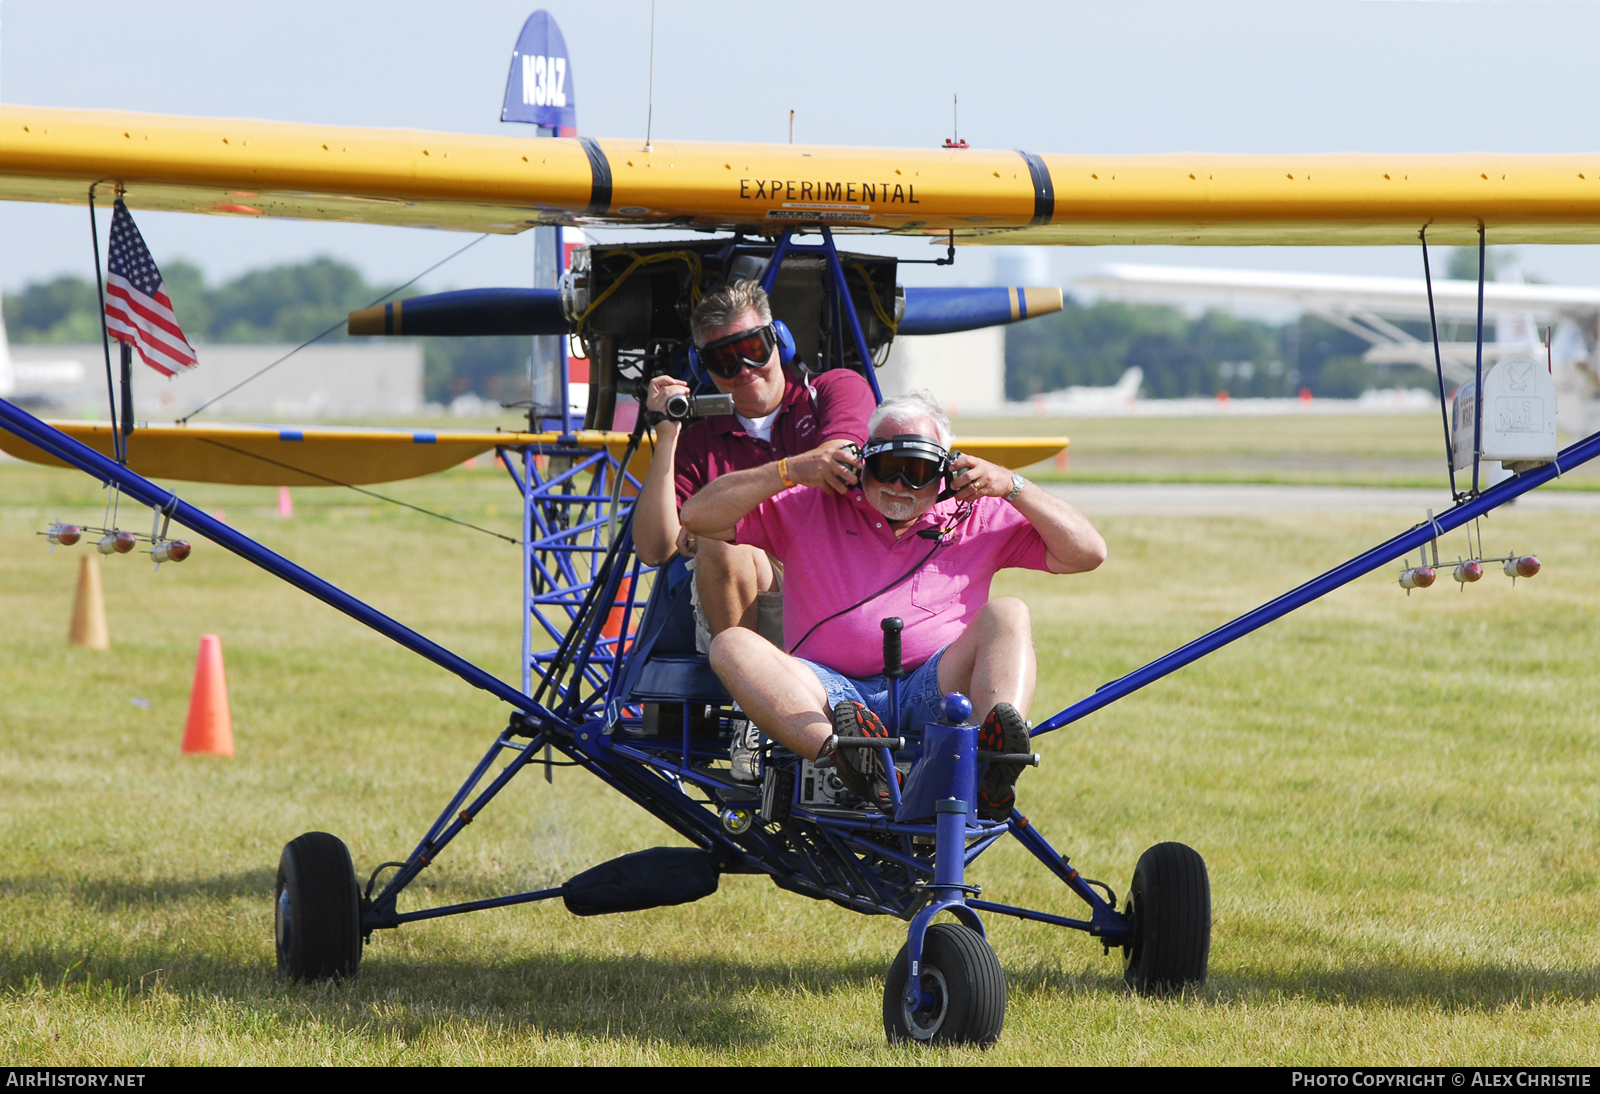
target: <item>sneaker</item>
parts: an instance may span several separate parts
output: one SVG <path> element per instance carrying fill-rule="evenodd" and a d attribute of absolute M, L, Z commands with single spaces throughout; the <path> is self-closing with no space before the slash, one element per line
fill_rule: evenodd
<path fill-rule="evenodd" d="M 1030 749 L 1030 739 L 1026 722 L 1012 704 L 1001 702 L 989 712 L 979 731 L 977 746 L 979 750 L 1006 753 L 1027 753 Z M 1008 819 L 1015 805 L 1015 783 L 1025 765 L 1010 763 L 991 763 L 979 786 L 977 794 L 977 814 L 980 819 L 994 821 Z"/>
<path fill-rule="evenodd" d="M 847 789 L 866 802 L 887 810 L 892 801 L 879 750 L 850 748 L 835 751 L 836 770 Z M 887 738 L 889 734 L 877 716 L 863 704 L 849 700 L 842 700 L 833 707 L 831 719 L 835 735 L 840 738 L 865 736 Z"/>
<path fill-rule="evenodd" d="M 734 723 L 733 737 L 730 749 L 731 777 L 735 782 L 754 783 L 760 781 L 759 768 L 760 730 L 751 722 L 747 720 Z"/>

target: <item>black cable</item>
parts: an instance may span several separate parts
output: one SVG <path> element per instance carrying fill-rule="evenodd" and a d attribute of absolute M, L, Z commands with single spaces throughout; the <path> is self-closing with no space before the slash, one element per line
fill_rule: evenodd
<path fill-rule="evenodd" d="M 1442 363 L 1428 253 L 1424 226 L 1418 234 L 1421 242 L 1430 315 L 1430 323 L 1439 389 L 1439 393 L 1446 451 L 1446 463 L 1452 497 L 1460 501 L 1456 491 L 1453 462 L 1453 450 Z"/>
<path fill-rule="evenodd" d="M 1479 472 L 1482 450 L 1482 435 L 1483 371 L 1482 367 L 1484 338 L 1484 288 L 1486 268 L 1486 237 L 1484 225 L 1480 222 L 1478 229 L 1479 234 L 1476 357 L 1474 403 L 1475 418 L 1474 425 L 1473 482 L 1472 494 L 1475 498 L 1479 493 Z"/>
<path fill-rule="evenodd" d="M 88 201 L 91 223 L 91 232 L 102 333 L 102 346 L 104 354 L 113 444 L 113 455 L 119 464 L 126 465 L 126 454 L 119 426 L 111 361 L 109 353 L 109 335 L 106 316 L 104 287 L 100 264 L 97 227 L 94 204 L 94 194 L 98 181 L 89 187 Z"/>
<path fill-rule="evenodd" d="M 934 553 L 945 541 L 944 537 L 950 533 L 971 514 L 974 507 L 969 503 L 959 506 L 950 524 L 938 529 L 925 529 L 917 534 L 936 540 L 928 553 L 901 576 L 858 602 L 836 612 L 813 625 L 788 652 L 795 656 L 801 645 L 821 626 L 866 604 L 896 587 L 911 577 L 929 561 Z"/>
<path fill-rule="evenodd" d="M 232 387 L 202 404 L 187 415 L 177 420 L 177 424 L 185 424 L 197 414 L 261 376 L 304 349 L 332 333 L 346 323 L 348 319 L 341 319 L 323 331 L 295 347 L 284 355 Z M 415 276 L 405 283 L 383 293 L 365 307 L 372 307 L 406 288 L 487 238 L 489 233 L 485 233 Z M 109 353 L 107 353 L 107 366 L 109 375 Z"/>
<path fill-rule="evenodd" d="M 199 437 L 202 442 L 300 474 L 319 479 L 331 485 L 343 487 L 388 503 L 395 504 L 429 516 L 496 537 L 514 545 L 522 545 L 521 540 L 397 499 L 311 471 L 229 445 L 211 438 Z"/>

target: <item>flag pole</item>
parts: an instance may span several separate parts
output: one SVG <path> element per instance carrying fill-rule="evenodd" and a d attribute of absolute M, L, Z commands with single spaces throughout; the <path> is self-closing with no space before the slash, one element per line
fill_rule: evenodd
<path fill-rule="evenodd" d="M 126 342 L 121 342 L 121 394 L 122 424 L 121 429 L 124 440 L 124 450 L 126 454 L 127 438 L 135 431 L 134 408 L 131 383 L 133 346 Z"/>

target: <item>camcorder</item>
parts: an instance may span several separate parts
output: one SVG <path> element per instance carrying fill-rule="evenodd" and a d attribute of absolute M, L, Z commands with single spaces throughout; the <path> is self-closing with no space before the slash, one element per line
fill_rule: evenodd
<path fill-rule="evenodd" d="M 709 393 L 697 395 L 676 394 L 668 398 L 664 410 L 664 417 L 677 421 L 733 414 L 734 410 L 732 396 L 727 394 Z"/>

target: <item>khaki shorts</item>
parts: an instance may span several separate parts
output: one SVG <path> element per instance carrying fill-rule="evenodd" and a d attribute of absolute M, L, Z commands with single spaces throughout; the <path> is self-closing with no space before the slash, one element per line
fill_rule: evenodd
<path fill-rule="evenodd" d="M 780 649 L 784 649 L 783 628 L 783 565 L 769 557 L 774 571 L 774 586 L 772 590 L 759 592 L 757 598 L 757 632 Z M 697 580 L 691 578 L 691 599 L 694 613 L 697 651 L 704 654 L 709 651 L 712 635 L 701 605 Z M 692 558 L 687 561 L 687 568 L 692 572 L 696 561 Z"/>

